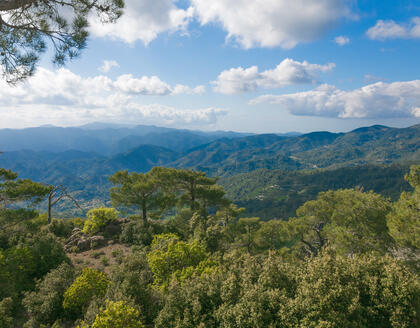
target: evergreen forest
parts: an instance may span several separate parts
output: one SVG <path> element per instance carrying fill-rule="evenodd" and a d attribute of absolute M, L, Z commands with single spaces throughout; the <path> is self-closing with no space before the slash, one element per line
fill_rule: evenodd
<path fill-rule="evenodd" d="M 11 170 L 0 168 L 0 327 L 53 328 L 144 327 L 244 327 L 418 327 L 420 323 L 420 166 L 411 164 L 404 178 L 409 187 L 398 195 L 384 196 L 362 187 L 344 188 L 318 192 L 311 200 L 305 200 L 291 216 L 269 219 L 246 215 L 246 209 L 233 202 L 217 179 L 197 170 L 156 167 L 145 173 L 120 170 L 111 175 L 109 194 L 112 206 L 91 208 L 85 217 L 61 218 L 54 215 L 54 204 L 68 195 L 63 189 L 21 178 Z M 256 181 L 278 181 L 281 172 L 254 171 Z M 238 179 L 236 193 L 250 194 L 261 187 L 257 184 L 245 190 Z M 287 179 L 301 181 L 311 176 L 297 174 Z M 41 202 L 48 202 L 50 211 L 38 211 Z"/>

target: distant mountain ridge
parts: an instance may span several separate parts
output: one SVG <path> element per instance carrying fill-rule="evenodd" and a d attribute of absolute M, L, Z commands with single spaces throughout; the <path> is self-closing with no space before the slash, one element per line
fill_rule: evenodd
<path fill-rule="evenodd" d="M 333 168 L 351 165 L 370 164 L 390 164 L 395 162 L 420 161 L 420 125 L 403 128 L 393 128 L 377 125 L 369 127 L 360 128 L 347 133 L 313 132 L 293 137 L 280 136 L 275 134 L 242 135 L 233 133 L 234 137 L 226 137 L 226 134 L 220 133 L 220 138 L 198 135 L 186 130 L 178 130 L 163 128 L 138 126 L 134 128 L 138 135 L 133 135 L 131 130 L 127 132 L 125 128 L 111 129 L 115 134 L 103 129 L 95 130 L 97 139 L 84 147 L 93 150 L 67 149 L 80 139 L 89 140 L 89 135 L 73 135 L 77 132 L 83 131 L 84 128 L 56 128 L 50 127 L 35 131 L 49 140 L 43 147 L 52 148 L 48 151 L 26 150 L 11 151 L 7 148 L 13 148 L 13 143 L 22 139 L 26 133 L 33 134 L 30 129 L 11 141 L 1 138 L 7 130 L 0 130 L 0 148 L 4 153 L 0 158 L 0 166 L 24 168 L 30 161 L 36 168 L 35 159 L 47 167 L 60 162 L 65 162 L 72 166 L 68 171 L 73 172 L 80 167 L 80 163 L 93 162 L 88 171 L 96 169 L 103 173 L 123 169 L 145 172 L 157 165 L 202 170 L 209 174 L 222 176 L 248 172 L 258 169 L 272 169 L 295 170 L 321 168 Z M 62 139 L 72 133 L 72 138 L 67 140 L 67 147 L 63 146 Z M 65 148 L 59 152 L 53 150 L 61 147 Z M 106 151 L 104 140 L 109 140 Z M 35 141 L 25 139 L 28 145 Z M 55 138 L 58 130 L 61 138 Z"/>
<path fill-rule="evenodd" d="M 228 131 L 221 131 L 209 132 L 182 130 L 170 128 L 141 125 L 129 125 L 98 123 L 94 123 L 78 127 L 62 127 L 48 126 L 20 129 L 0 129 L 0 149 L 3 151 L 17 151 L 24 150 L 58 152 L 73 150 L 89 152 L 95 152 L 101 155 L 114 155 L 131 149 L 144 144 L 152 144 L 158 146 L 171 148 L 176 151 L 185 151 L 189 148 L 195 147 L 201 144 L 207 143 L 223 137 L 235 138 L 250 135 L 249 133 L 240 133 Z M 120 149 L 128 143 L 130 148 Z"/>
<path fill-rule="evenodd" d="M 342 168 L 370 165 L 378 165 L 420 163 L 420 124 L 407 128 L 391 128 L 383 126 L 375 126 L 362 128 L 346 133 L 316 132 L 290 137 L 273 134 L 249 135 L 241 136 L 233 132 L 233 137 L 227 137 L 230 133 L 217 135 L 195 134 L 189 131 L 177 130 L 167 130 L 134 136 L 122 131 L 126 128 L 113 129 L 113 134 L 107 130 L 100 129 L 95 131 L 111 143 L 98 143 L 98 148 L 106 146 L 103 153 L 97 151 L 66 150 L 60 152 L 27 150 L 9 151 L 3 147 L 7 142 L 0 138 L 0 149 L 5 151 L 0 156 L 0 166 L 18 172 L 20 176 L 49 184 L 61 184 L 67 186 L 86 206 L 109 205 L 109 176 L 119 170 L 146 172 L 155 166 L 186 168 L 203 171 L 213 176 L 234 177 L 240 174 L 248 174 L 250 185 L 256 177 L 251 173 L 262 168 L 266 171 L 278 170 L 282 172 L 303 171 L 320 169 L 335 170 Z M 56 128 L 48 127 L 41 130 L 52 146 L 62 145 L 62 139 L 55 140 Z M 78 129 L 70 128 L 64 133 L 80 132 L 83 128 Z M 1 137 L 5 130 L 0 130 Z"/>

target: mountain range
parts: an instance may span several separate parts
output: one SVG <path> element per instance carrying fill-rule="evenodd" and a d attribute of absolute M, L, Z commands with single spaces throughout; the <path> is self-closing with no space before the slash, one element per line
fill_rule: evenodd
<path fill-rule="evenodd" d="M 220 131 L 214 132 L 207 132 L 172 129 L 152 126 L 138 126 L 95 123 L 79 127 L 65 128 L 47 126 L 17 130 L 8 129 L 0 130 L 0 149 L 3 153 L 0 157 L 0 166 L 18 172 L 20 176 L 49 184 L 61 184 L 65 186 L 85 204 L 94 205 L 100 203 L 108 204 L 109 175 L 119 170 L 146 172 L 155 166 L 162 166 L 200 170 L 212 176 L 231 177 L 240 174 L 249 174 L 248 180 L 253 183 L 255 176 L 251 173 L 257 170 L 303 171 L 324 169 L 333 170 L 357 166 L 420 163 L 420 125 L 403 128 L 394 128 L 378 125 L 357 129 L 347 133 L 315 132 L 305 134 L 293 133 L 284 135 L 274 134 L 252 134 Z M 241 183 L 246 179 L 241 175 Z"/>

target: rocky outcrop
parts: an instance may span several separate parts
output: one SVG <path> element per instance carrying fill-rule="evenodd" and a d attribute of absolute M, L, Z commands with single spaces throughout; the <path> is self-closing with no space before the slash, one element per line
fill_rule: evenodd
<path fill-rule="evenodd" d="M 85 235 L 78 227 L 72 230 L 72 235 L 68 239 L 65 244 L 64 249 L 68 252 L 81 252 L 105 246 L 108 244 L 104 237 L 99 235 L 91 236 Z"/>

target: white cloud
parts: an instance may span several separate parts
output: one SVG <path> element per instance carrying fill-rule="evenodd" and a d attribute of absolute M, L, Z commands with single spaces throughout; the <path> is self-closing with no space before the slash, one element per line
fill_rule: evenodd
<path fill-rule="evenodd" d="M 130 75 L 123 75 L 114 80 L 102 75 L 84 78 L 64 68 L 53 71 L 40 67 L 35 75 L 24 83 L 14 87 L 7 85 L 4 81 L 0 81 L 0 127 L 18 127 L 48 123 L 63 125 L 71 125 L 95 121 L 127 122 L 131 120 L 147 124 L 171 125 L 176 126 L 211 124 L 215 123 L 220 115 L 225 115 L 226 111 L 215 108 L 205 108 L 196 110 L 188 109 L 178 109 L 168 106 L 156 104 L 142 104 L 143 95 L 168 95 L 186 93 L 200 93 L 204 91 L 202 86 L 191 88 L 181 85 L 171 86 L 156 77 L 144 77 L 137 79 Z"/>
<path fill-rule="evenodd" d="M 338 45 L 343 46 L 349 43 L 350 41 L 350 39 L 346 36 L 337 36 L 334 40 Z"/>
<path fill-rule="evenodd" d="M 288 85 L 314 83 L 319 82 L 315 74 L 318 72 L 325 72 L 331 70 L 336 66 L 333 62 L 326 65 L 311 64 L 305 61 L 299 62 L 289 58 L 285 58 L 275 69 L 267 70 L 260 73 L 257 66 L 253 66 L 245 69 L 241 67 L 226 70 L 219 74 L 218 79 L 212 82 L 214 85 L 214 91 L 226 94 L 232 94 L 256 91 L 260 87 L 267 89 L 280 88 Z"/>
<path fill-rule="evenodd" d="M 266 103 L 275 104 L 286 109 L 291 113 L 295 115 L 321 116 L 328 117 L 353 118 L 385 118 L 408 117 L 419 116 L 420 98 L 420 80 L 412 81 L 388 83 L 379 82 L 365 86 L 361 88 L 350 91 L 344 91 L 330 85 L 322 85 L 315 89 L 310 91 L 292 94 L 278 95 L 266 95 L 256 98 L 249 103 L 251 104 Z"/>
<path fill-rule="evenodd" d="M 160 80 L 157 76 L 153 76 L 149 77 L 145 76 L 139 79 L 134 77 L 130 74 L 126 74 L 118 77 L 114 84 L 117 89 L 125 93 L 131 94 L 152 95 L 169 95 L 171 92 L 171 87 L 166 83 Z"/>
<path fill-rule="evenodd" d="M 139 40 L 147 45 L 156 38 L 159 34 L 167 32 L 172 33 L 178 31 L 185 31 L 188 24 L 193 17 L 193 8 L 183 9 L 176 6 L 176 0 L 157 0 L 153 1 L 147 0 L 125 0 L 125 6 L 124 13 L 118 21 L 114 24 L 102 24 L 98 18 L 92 16 L 90 20 L 90 28 L 91 32 L 94 36 L 103 37 L 108 36 L 114 39 L 119 39 L 127 43 L 132 44 Z"/>
<path fill-rule="evenodd" d="M 245 48 L 260 47 L 275 47 L 292 48 L 301 42 L 307 42 L 317 39 L 339 22 L 344 17 L 351 17 L 350 5 L 352 1 L 344 0 L 267 0 L 191 0 L 192 5 L 201 24 L 219 23 L 228 34 L 227 39 L 235 41 Z"/>
<path fill-rule="evenodd" d="M 144 76 L 140 78 L 135 78 L 130 74 L 126 74 L 118 77 L 116 81 L 113 84 L 118 90 L 127 94 L 140 95 L 152 95 L 163 96 L 168 95 L 191 94 L 201 94 L 205 92 L 205 87 L 201 85 L 193 88 L 184 85 L 178 84 L 173 87 L 166 83 L 162 81 L 156 76 L 152 76 L 150 77 Z"/>
<path fill-rule="evenodd" d="M 205 93 L 205 86 L 201 85 L 197 86 L 198 87 L 191 88 L 187 86 L 179 84 L 177 84 L 172 90 L 172 95 L 185 94 L 201 94 Z"/>
<path fill-rule="evenodd" d="M 401 39 L 416 38 L 420 38 L 420 17 L 413 17 L 410 23 L 406 24 L 399 24 L 392 20 L 388 20 L 386 21 L 382 20 L 378 20 L 374 26 L 367 30 L 366 34 L 370 39 L 383 41 L 387 39 Z"/>
<path fill-rule="evenodd" d="M 385 80 L 387 80 L 382 77 L 369 74 L 365 74 L 364 77 L 364 81 L 367 83 L 372 83 L 381 81 Z"/>
<path fill-rule="evenodd" d="M 118 68 L 120 67 L 118 63 L 114 60 L 104 60 L 103 65 L 97 69 L 101 72 L 106 73 L 108 73 L 113 67 Z"/>

